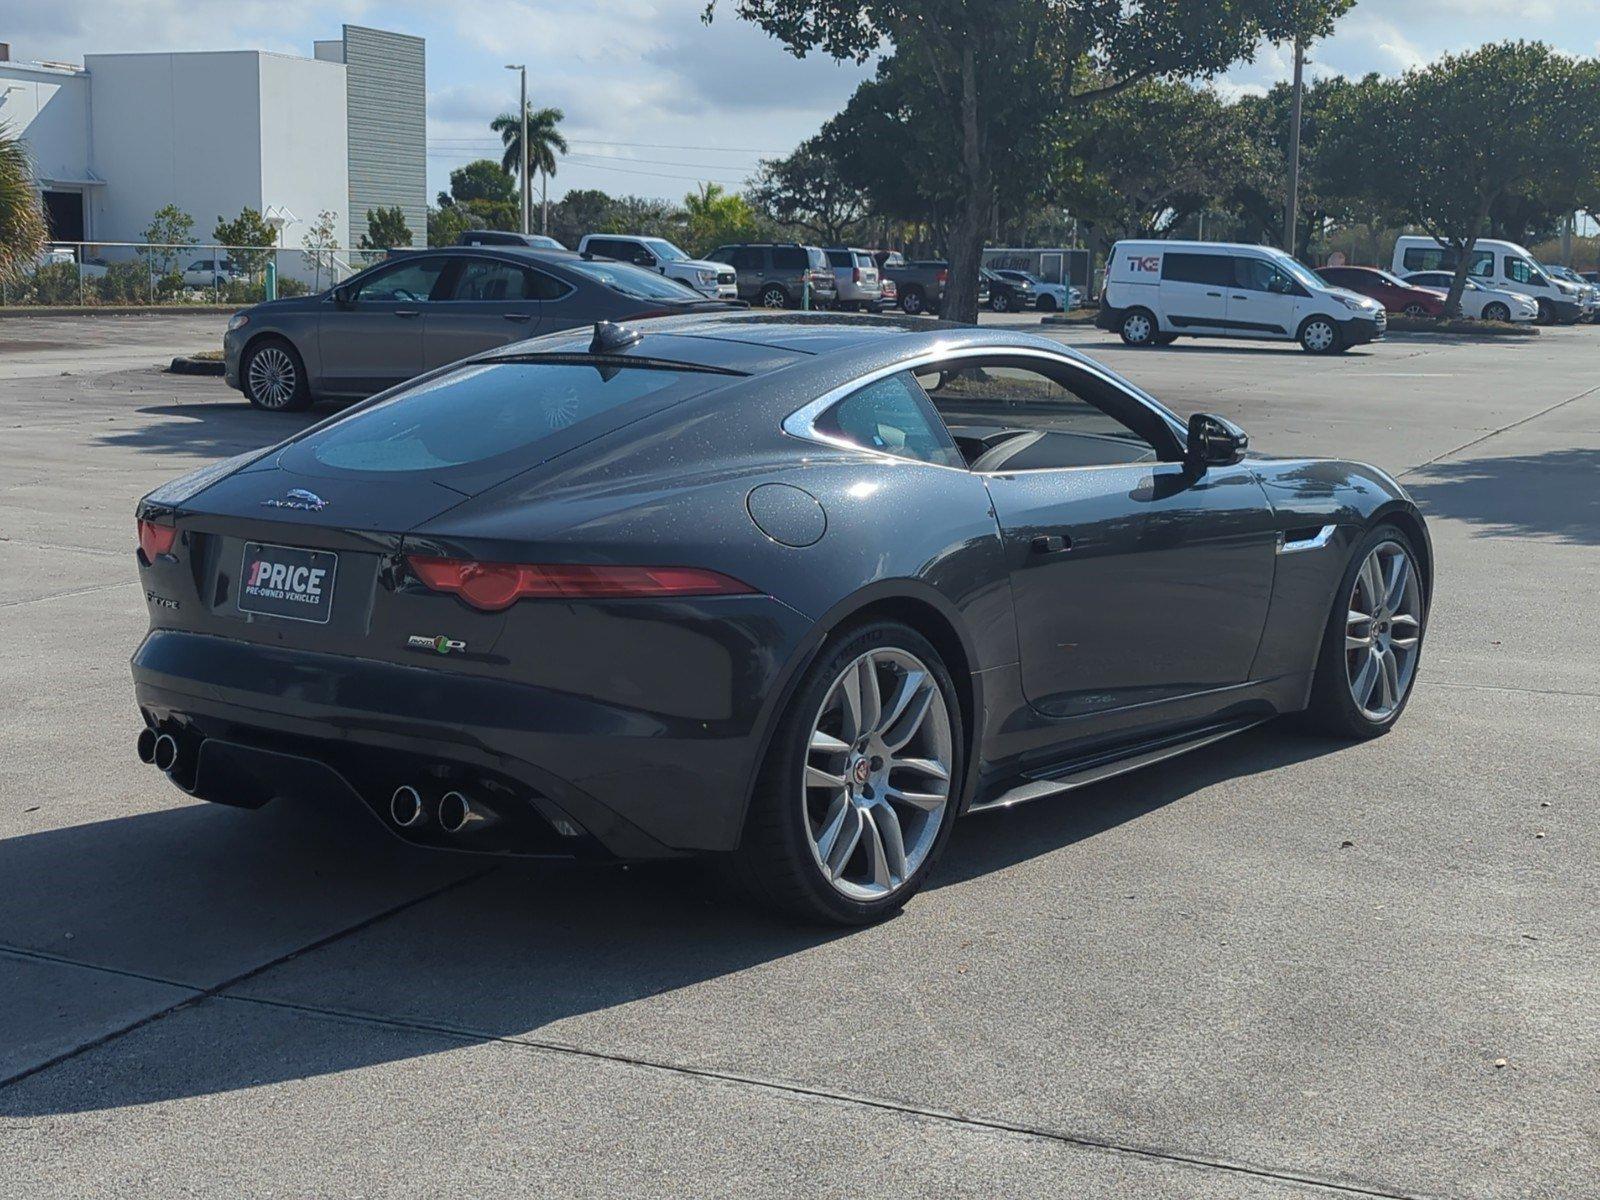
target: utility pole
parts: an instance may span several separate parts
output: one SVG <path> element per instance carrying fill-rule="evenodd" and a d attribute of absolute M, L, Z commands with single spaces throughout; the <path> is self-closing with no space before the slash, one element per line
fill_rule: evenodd
<path fill-rule="evenodd" d="M 1284 248 L 1292 257 L 1295 253 L 1300 167 L 1300 155 L 1305 47 L 1303 37 L 1297 34 L 1294 45 L 1293 93 L 1288 160 L 1289 172 L 1284 225 Z"/>
<path fill-rule="evenodd" d="M 531 186 L 529 169 L 530 151 L 528 143 L 528 114 L 525 64 L 507 65 L 506 69 L 520 72 L 520 139 L 521 231 L 524 235 L 530 234 Z"/>

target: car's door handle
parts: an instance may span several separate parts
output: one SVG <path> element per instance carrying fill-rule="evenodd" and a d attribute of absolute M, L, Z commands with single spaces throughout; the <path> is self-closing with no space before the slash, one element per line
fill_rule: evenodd
<path fill-rule="evenodd" d="M 1030 544 L 1030 552 L 1036 555 L 1051 555 L 1065 552 L 1072 548 L 1072 542 L 1070 536 L 1063 534 L 1051 534 L 1032 537 Z"/>
<path fill-rule="evenodd" d="M 1223 294 L 1220 292 L 1208 292 L 1206 295 L 1210 298 L 1221 298 Z"/>
<path fill-rule="evenodd" d="M 403 318 L 412 318 L 420 315 L 420 310 L 410 309 L 404 309 L 400 310 L 395 310 L 394 315 Z"/>
<path fill-rule="evenodd" d="M 502 316 L 504 320 L 518 322 L 526 322 L 534 319 L 534 314 L 522 313 L 504 313 Z"/>
<path fill-rule="evenodd" d="M 1248 295 L 1233 294 L 1231 299 L 1244 301 L 1249 299 Z"/>

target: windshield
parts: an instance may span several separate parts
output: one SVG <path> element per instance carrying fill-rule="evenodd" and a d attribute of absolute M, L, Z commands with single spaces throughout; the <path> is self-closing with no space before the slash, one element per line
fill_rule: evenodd
<path fill-rule="evenodd" d="M 1285 253 L 1277 252 L 1272 256 L 1275 263 L 1304 287 L 1320 292 L 1328 286 L 1327 282 L 1319 277 L 1299 262 Z"/>
<path fill-rule="evenodd" d="M 689 260 L 689 256 L 675 245 L 663 239 L 655 238 L 645 238 L 644 243 L 660 260 L 669 262 Z"/>
<path fill-rule="evenodd" d="M 562 263 L 568 268 L 622 294 L 635 298 L 679 302 L 704 299 L 697 292 L 676 280 L 627 264 L 609 261 L 585 261 L 579 260 Z"/>
<path fill-rule="evenodd" d="M 1403 287 L 1410 286 L 1393 274 L 1388 271 L 1380 269 L 1376 269 L 1375 274 L 1384 282 L 1392 286 L 1396 286 Z"/>

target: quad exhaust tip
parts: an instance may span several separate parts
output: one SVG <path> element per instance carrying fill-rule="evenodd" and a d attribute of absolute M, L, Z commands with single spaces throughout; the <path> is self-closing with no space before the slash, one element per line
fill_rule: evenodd
<path fill-rule="evenodd" d="M 482 819 L 482 814 L 474 810 L 468 797 L 460 791 L 449 791 L 441 798 L 439 806 L 439 823 L 444 832 L 451 834 L 459 833 L 471 822 Z"/>
<path fill-rule="evenodd" d="M 395 790 L 390 800 L 390 815 L 395 824 L 402 828 L 414 828 L 421 825 L 426 819 L 426 809 L 421 796 L 417 789 L 408 785 L 403 785 Z"/>
<path fill-rule="evenodd" d="M 171 735 L 163 734 L 156 738 L 153 744 L 151 761 L 156 767 L 164 772 L 170 772 L 178 760 L 178 746 L 176 741 Z"/>
<path fill-rule="evenodd" d="M 154 730 L 146 727 L 138 734 L 136 742 L 136 753 L 140 762 L 149 765 L 154 761 L 155 749 L 158 737 Z"/>

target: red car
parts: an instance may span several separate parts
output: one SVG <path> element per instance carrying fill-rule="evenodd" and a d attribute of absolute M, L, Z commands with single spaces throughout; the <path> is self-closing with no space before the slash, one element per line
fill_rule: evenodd
<path fill-rule="evenodd" d="M 1444 313 L 1445 293 L 1409 284 L 1388 272 L 1377 268 L 1352 266 L 1336 267 L 1320 268 L 1316 273 L 1329 284 L 1378 300 L 1389 313 L 1401 313 L 1412 316 L 1441 317 Z"/>

